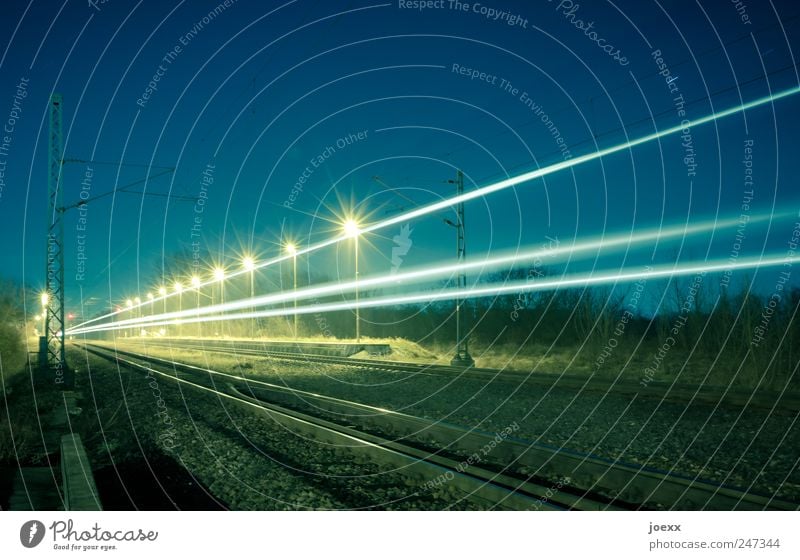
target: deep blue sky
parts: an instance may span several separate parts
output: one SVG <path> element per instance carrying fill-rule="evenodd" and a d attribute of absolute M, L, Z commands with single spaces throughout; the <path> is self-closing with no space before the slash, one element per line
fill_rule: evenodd
<path fill-rule="evenodd" d="M 489 19 L 470 3 L 466 12 L 450 8 L 450 3 L 422 11 L 369 1 L 234 2 L 200 30 L 196 26 L 219 2 L 108 1 L 93 7 L 81 2 L 6 1 L 0 26 L 4 40 L 1 62 L 0 119 L 10 114 L 20 79 L 29 80 L 12 136 L 0 201 L 5 255 L 0 273 L 40 289 L 44 281 L 48 96 L 55 90 L 64 96 L 65 157 L 89 160 L 175 166 L 177 172 L 149 181 L 146 191 L 198 197 L 207 163 L 215 166 L 199 230 L 202 251 L 229 264 L 250 247 L 266 256 L 276 254 L 282 226 L 303 243 L 330 235 L 340 203 L 356 204 L 374 220 L 452 193 L 455 169 L 464 169 L 468 189 L 514 173 L 562 160 L 554 135 L 522 100 L 523 91 L 549 116 L 573 157 L 678 123 L 675 104 L 651 52 L 660 49 L 692 119 L 799 83 L 794 64 L 800 7 L 792 1 L 750 3 L 742 15 L 731 1 L 656 1 L 584 2 L 571 14 L 557 1 L 484 1 L 483 6 L 520 16 L 520 25 Z M 541 245 L 551 236 L 566 244 L 576 238 L 738 214 L 742 203 L 744 140 L 752 140 L 755 189 L 752 214 L 798 209 L 797 132 L 799 96 L 691 131 L 697 176 L 688 177 L 680 137 L 672 137 L 467 204 L 470 255 Z M 130 193 L 91 202 L 86 212 L 85 279 L 76 282 L 77 212 L 72 209 L 65 224 L 68 306 L 75 308 L 81 293 L 95 314 L 105 303 L 148 291 L 177 251 L 190 250 L 196 214 L 193 203 Z M 416 266 L 452 257 L 454 232 L 436 215 L 411 222 L 411 246 L 401 266 Z M 67 164 L 64 173 L 64 203 L 77 202 L 88 165 L 92 168 L 91 196 L 145 177 L 146 169 L 95 164 Z M 729 257 L 734 231 L 659 247 L 655 262 Z M 785 252 L 793 221 L 784 220 L 762 227 L 749 226 L 742 253 Z M 362 273 L 390 272 L 393 240 L 401 228 L 393 227 L 363 244 Z M 317 274 L 350 277 L 348 256 L 331 251 L 309 259 Z M 640 265 L 651 260 L 652 250 L 577 263 L 572 270 Z M 571 18 L 594 22 L 593 30 L 625 58 L 623 66 L 573 25 Z M 454 64 L 498 77 L 474 81 L 453 71 Z M 162 76 L 150 98 L 137 105 L 160 64 Z M 289 209 L 284 205 L 302 174 L 308 178 Z M 336 141 L 361 132 L 363 138 L 341 148 Z M 177 44 L 183 48 L 168 64 L 162 60 Z M 519 90 L 516 94 L 501 89 L 503 78 Z M 316 168 L 309 162 L 320 155 L 324 161 Z M 775 283 L 765 271 L 764 286 Z"/>

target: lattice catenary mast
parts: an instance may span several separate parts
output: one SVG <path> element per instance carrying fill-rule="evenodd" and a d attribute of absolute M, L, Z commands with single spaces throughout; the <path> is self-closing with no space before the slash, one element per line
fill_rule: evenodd
<path fill-rule="evenodd" d="M 63 160 L 62 113 L 62 94 L 54 93 L 50 100 L 49 124 L 48 174 L 47 254 L 45 289 L 45 331 L 43 339 L 40 343 L 40 365 L 45 366 L 54 373 L 56 383 L 64 383 L 67 369 L 64 340 L 65 330 L 64 311 L 65 307 L 64 272 L 64 244 L 62 170 Z"/>

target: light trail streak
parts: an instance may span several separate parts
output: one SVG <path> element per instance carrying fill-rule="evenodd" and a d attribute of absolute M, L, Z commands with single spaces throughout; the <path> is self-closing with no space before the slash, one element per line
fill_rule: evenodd
<path fill-rule="evenodd" d="M 429 266 L 398 274 L 393 274 L 307 288 L 296 291 L 288 290 L 279 293 L 238 300 L 221 304 L 122 320 L 115 323 L 132 326 L 152 320 L 178 319 L 193 316 L 227 312 L 245 308 L 299 301 L 335 294 L 349 293 L 357 288 L 364 289 L 448 277 L 462 270 L 494 271 L 506 265 L 539 259 L 547 259 L 551 263 L 557 263 L 587 253 L 614 248 L 628 248 L 654 241 L 663 242 L 667 239 L 699 234 L 739 225 L 741 219 L 737 216 L 724 219 L 708 220 L 692 225 L 681 224 L 660 228 L 654 228 L 637 233 L 618 234 L 582 241 L 552 249 L 540 249 L 522 251 L 507 255 L 440 266 Z M 775 215 L 765 214 L 752 216 L 749 221 L 753 223 L 796 215 L 793 211 Z M 68 330 L 66 334 L 71 334 L 77 327 Z"/>
<path fill-rule="evenodd" d="M 800 85 L 793 88 L 706 116 L 689 122 L 684 125 L 678 125 L 614 146 L 515 176 L 465 193 L 388 219 L 378 223 L 362 227 L 361 232 L 365 233 L 403 222 L 433 212 L 448 208 L 460 202 L 464 202 L 490 194 L 526 182 L 625 150 L 692 128 L 730 116 L 795 94 L 800 92 Z"/>
<path fill-rule="evenodd" d="M 370 225 L 360 227 L 361 234 L 372 232 L 403 222 L 451 207 L 460 202 L 464 202 L 488 195 L 523 183 L 585 163 L 599 159 L 682 131 L 688 128 L 693 128 L 770 103 L 800 93 L 800 85 L 789 89 L 736 106 L 678 125 L 617 145 L 528 172 L 469 191 L 461 195 L 442 200 Z M 351 239 L 350 234 L 342 234 L 296 251 L 294 255 L 283 255 L 255 264 L 255 270 L 271 266 Z M 88 320 L 73 327 L 75 329 L 128 311 L 124 309 Z M 228 279 L 251 272 L 244 270 L 238 270 L 227 275 Z M 215 283 L 213 278 L 200 283 L 200 288 Z M 178 295 L 173 293 L 161 296 L 154 301 L 159 301 Z M 147 302 L 134 306 L 134 309 L 147 304 Z"/>
<path fill-rule="evenodd" d="M 465 289 L 450 289 L 437 292 L 426 291 L 400 296 L 380 297 L 360 300 L 358 308 L 367 308 L 400 305 L 466 298 L 486 297 L 600 285 L 632 282 L 643 279 L 667 278 L 733 270 L 752 269 L 789 265 L 800 262 L 800 256 L 790 257 L 776 254 L 768 257 L 743 259 L 731 264 L 728 260 L 707 261 L 678 267 L 672 266 L 662 266 L 645 271 L 620 273 L 615 271 L 565 277 L 547 281 L 496 283 Z M 353 301 L 344 301 L 303 306 L 296 309 L 273 309 L 253 312 L 169 320 L 153 321 L 136 326 L 143 328 L 157 326 L 271 317 L 350 310 L 356 307 Z M 109 324 L 72 330 L 71 335 L 116 330 L 129 329 L 131 325 L 114 322 Z"/>

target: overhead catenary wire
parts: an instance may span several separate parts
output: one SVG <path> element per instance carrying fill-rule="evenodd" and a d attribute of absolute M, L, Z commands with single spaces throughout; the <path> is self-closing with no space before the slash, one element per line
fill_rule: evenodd
<path fill-rule="evenodd" d="M 139 194 L 143 196 L 153 196 L 186 201 L 196 201 L 196 197 L 190 197 L 178 195 L 174 195 L 163 193 L 155 193 L 139 191 L 129 191 L 128 188 L 144 183 L 163 175 L 169 174 L 175 171 L 175 168 L 166 168 L 143 179 L 137 180 L 116 188 L 89 198 L 80 200 L 72 204 L 62 208 L 63 211 L 82 206 L 94 201 L 101 199 L 114 194 L 124 193 L 131 194 Z"/>

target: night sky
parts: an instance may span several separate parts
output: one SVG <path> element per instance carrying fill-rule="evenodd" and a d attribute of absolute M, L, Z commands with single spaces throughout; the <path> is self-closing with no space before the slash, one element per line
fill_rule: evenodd
<path fill-rule="evenodd" d="M 82 298 L 86 317 L 154 288 L 179 254 L 201 254 L 205 277 L 212 260 L 236 269 L 240 255 L 275 256 L 289 237 L 302 246 L 338 233 L 340 216 L 352 210 L 369 223 L 454 194 L 456 170 L 464 170 L 466 190 L 679 124 L 682 118 L 693 119 L 800 84 L 795 64 L 800 6 L 794 1 L 736 3 L 729 0 L 582 2 L 547 1 L 421 2 L 216 0 L 173 2 L 107 0 L 56 2 L 15 0 L 3 3 L 0 115 L 7 127 L 0 168 L 4 172 L 0 202 L 4 254 L 0 275 L 23 283 L 35 293 L 45 285 L 48 97 L 55 91 L 64 95 L 64 158 L 93 161 L 66 163 L 63 171 L 64 205 L 157 176 L 65 214 L 67 311 L 78 310 Z M 799 208 L 797 160 L 800 96 L 794 96 L 691 130 L 690 147 L 678 134 L 467 203 L 468 256 L 475 257 L 610 234 L 740 215 L 746 202 L 749 217 L 789 212 L 796 215 L 747 225 L 740 255 L 785 254 Z M 361 270 L 366 276 L 453 259 L 455 231 L 442 222 L 453 212 L 434 214 L 366 236 L 361 246 Z M 658 245 L 575 260 L 559 271 L 618 270 L 653 264 L 729 258 L 736 239 L 735 227 Z M 304 275 L 349 279 L 353 272 L 347 245 L 311 254 Z M 778 272 L 764 269 L 755 278 L 755 289 L 768 291 Z M 277 273 L 259 272 L 261 291 L 282 282 Z M 736 282 L 751 281 L 753 273 L 736 275 Z"/>

